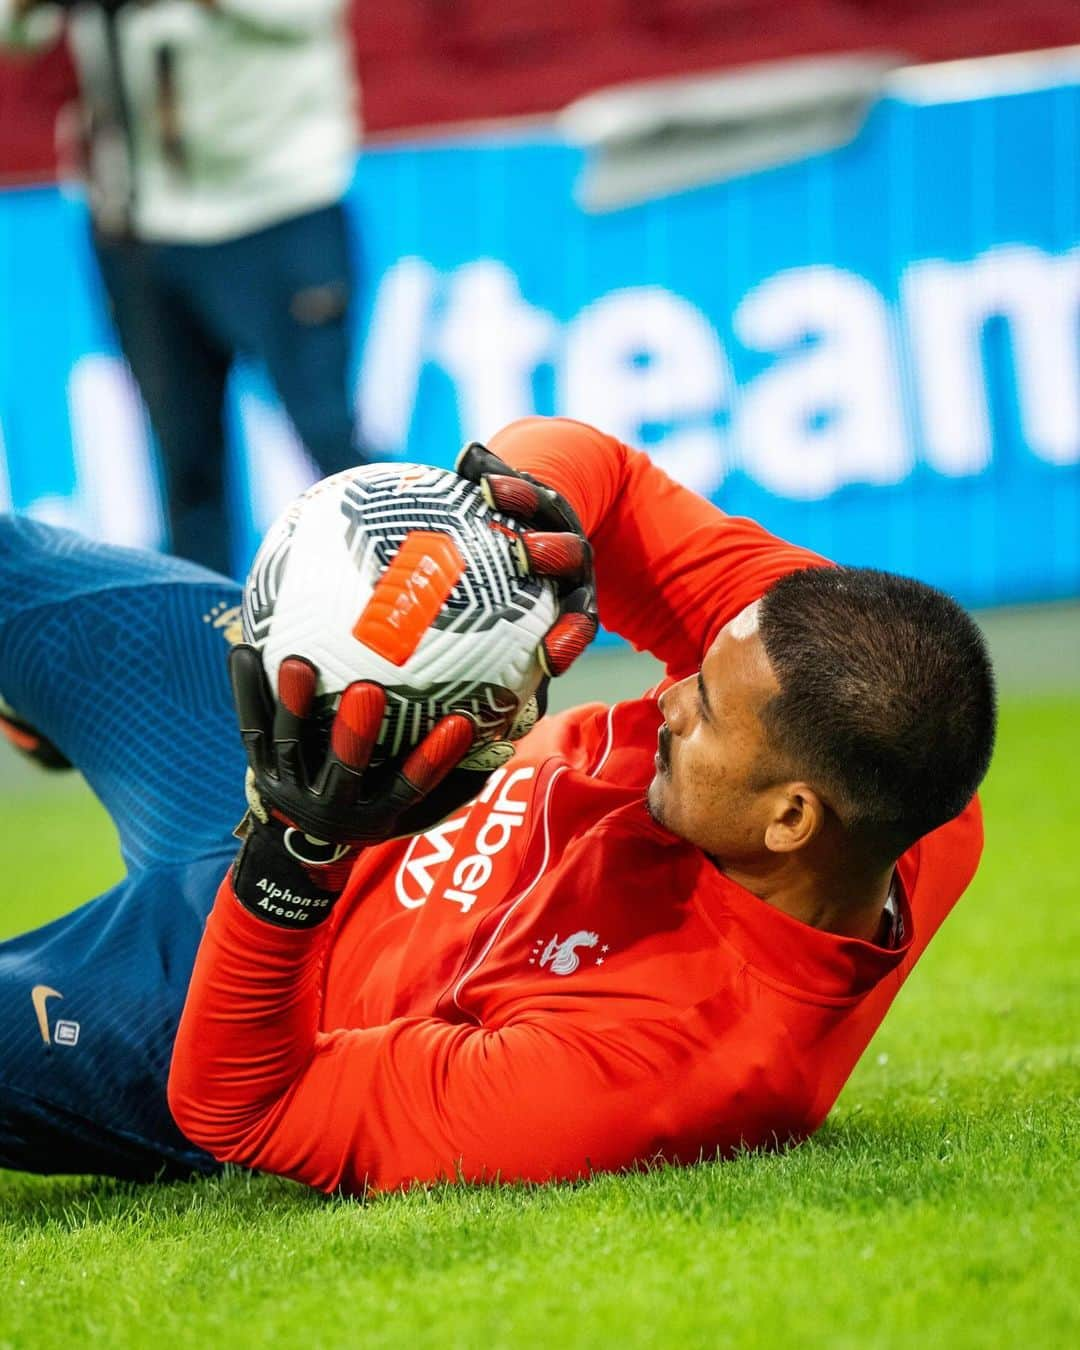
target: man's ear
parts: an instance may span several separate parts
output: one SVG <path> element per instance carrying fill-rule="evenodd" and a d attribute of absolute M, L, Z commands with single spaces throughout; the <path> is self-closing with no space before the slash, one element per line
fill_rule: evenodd
<path fill-rule="evenodd" d="M 824 802 L 813 788 L 802 782 L 787 783 L 778 790 L 774 800 L 772 814 L 766 828 L 764 841 L 767 848 L 774 853 L 790 853 L 804 847 L 820 834 L 826 824 L 827 812 Z"/>

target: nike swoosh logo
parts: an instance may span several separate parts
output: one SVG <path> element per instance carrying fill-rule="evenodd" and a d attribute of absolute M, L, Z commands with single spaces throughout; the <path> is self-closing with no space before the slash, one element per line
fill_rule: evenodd
<path fill-rule="evenodd" d="M 47 1003 L 50 998 L 64 998 L 60 992 L 45 985 L 35 985 L 31 991 L 31 997 L 43 1041 L 47 1045 L 51 1044 L 47 1015 Z"/>

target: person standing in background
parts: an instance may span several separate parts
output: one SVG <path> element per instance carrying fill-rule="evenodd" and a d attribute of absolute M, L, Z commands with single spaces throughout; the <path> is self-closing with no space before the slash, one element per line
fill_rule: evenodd
<path fill-rule="evenodd" d="M 0 37 L 13 46 L 37 47 L 57 39 L 66 24 L 78 72 L 94 243 L 121 346 L 143 395 L 162 454 L 173 552 L 224 573 L 233 570 L 225 495 L 225 391 L 229 369 L 238 353 L 262 359 L 304 446 L 323 477 L 363 461 L 348 384 L 350 367 L 348 312 L 355 282 L 342 199 L 352 175 L 357 138 L 357 98 L 344 29 L 345 0 L 0 0 Z"/>

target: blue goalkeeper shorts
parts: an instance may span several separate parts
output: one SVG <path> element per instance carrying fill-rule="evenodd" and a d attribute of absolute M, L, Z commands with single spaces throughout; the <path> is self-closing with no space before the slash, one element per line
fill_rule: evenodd
<path fill-rule="evenodd" d="M 45 927 L 0 944 L 0 1167 L 43 1172 L 98 1173 L 141 1179 L 214 1169 L 213 1159 L 184 1139 L 168 1112 L 165 1087 L 173 1042 L 204 920 L 238 845 L 231 832 L 243 813 L 244 756 L 232 712 L 225 657 L 238 629 L 240 590 L 233 582 L 178 559 L 97 544 L 76 534 L 15 517 L 0 515 L 0 696 L 71 759 L 109 812 L 118 831 L 127 876 L 117 886 Z"/>

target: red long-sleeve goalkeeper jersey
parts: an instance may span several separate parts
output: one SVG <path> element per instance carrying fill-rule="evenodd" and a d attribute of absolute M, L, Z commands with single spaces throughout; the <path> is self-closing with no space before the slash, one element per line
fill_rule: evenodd
<path fill-rule="evenodd" d="M 662 1158 L 681 1161 L 805 1137 L 821 1123 L 911 967 L 974 873 L 982 838 L 978 804 L 919 842 L 899 862 L 904 941 L 895 950 L 807 927 L 732 883 L 699 850 L 652 822 L 644 805 L 661 720 L 655 692 L 624 704 L 584 706 L 540 722 L 476 802 L 425 835 L 365 850 L 330 921 L 308 932 L 276 929 L 243 909 L 224 880 L 199 952 L 175 1048 L 169 1099 L 182 1130 L 218 1157 L 289 1176 L 323 1189 L 389 1188 L 438 1178 L 547 1180 Z M 608 626 L 664 660 L 670 679 L 692 674 L 719 628 L 784 573 L 822 561 L 717 508 L 674 483 L 644 456 L 577 422 L 530 419 L 500 432 L 492 448 L 561 490 L 577 508 L 594 546 L 601 617 Z"/>

